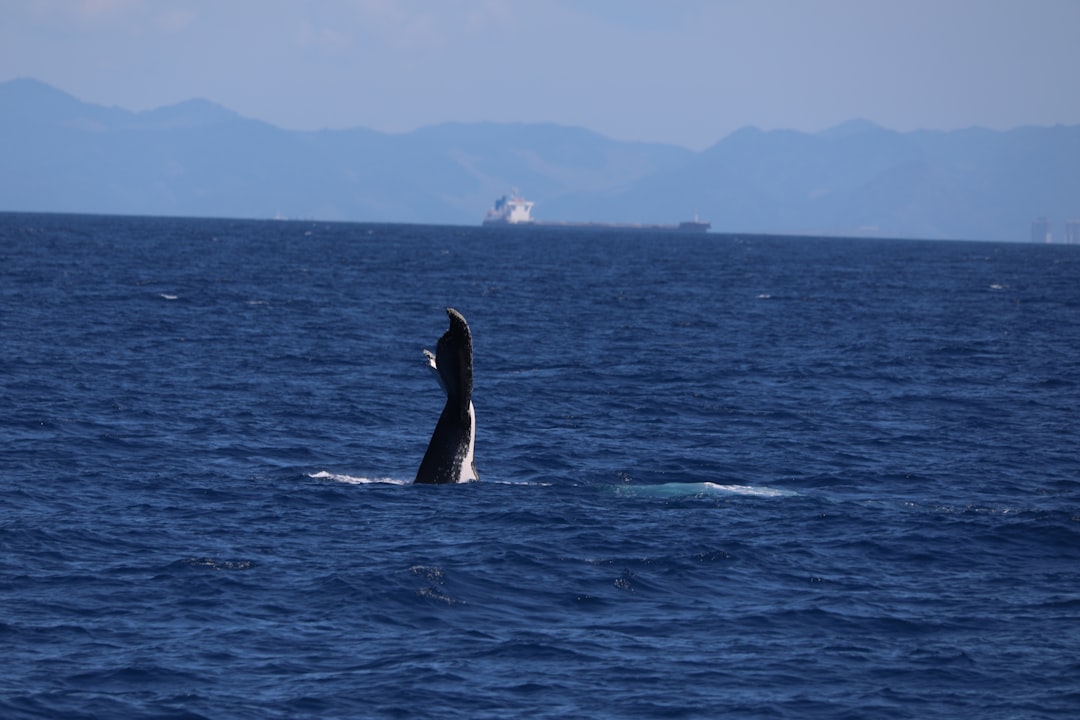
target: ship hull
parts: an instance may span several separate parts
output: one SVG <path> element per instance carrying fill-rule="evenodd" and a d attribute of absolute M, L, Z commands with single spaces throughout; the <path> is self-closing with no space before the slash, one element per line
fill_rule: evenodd
<path fill-rule="evenodd" d="M 529 220 L 527 221 L 519 221 L 511 220 L 501 217 L 495 217 L 482 220 L 482 226 L 499 226 L 503 227 L 522 226 L 529 226 L 537 224 L 536 221 Z"/>
<path fill-rule="evenodd" d="M 609 230 L 644 232 L 658 232 L 701 233 L 706 232 L 711 228 L 711 224 L 706 222 L 687 222 L 676 224 L 660 224 L 620 223 L 585 221 L 550 221 L 534 220 L 527 222 L 510 222 L 502 220 L 484 220 L 481 225 L 486 226 L 561 229 Z"/>

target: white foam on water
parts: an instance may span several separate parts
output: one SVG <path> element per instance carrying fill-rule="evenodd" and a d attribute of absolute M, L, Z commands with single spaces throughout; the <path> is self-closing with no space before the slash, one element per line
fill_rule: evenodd
<path fill-rule="evenodd" d="M 795 491 L 762 486 L 728 485 L 709 482 L 699 484 L 705 487 L 708 491 L 732 494 L 765 497 L 780 497 L 795 496 L 799 494 Z"/>
<path fill-rule="evenodd" d="M 687 497 L 699 495 L 734 495 L 758 497 L 782 497 L 795 496 L 800 494 L 794 491 L 762 486 L 723 484 L 705 481 L 692 483 L 667 483 L 655 485 L 634 485 L 619 487 L 620 494 L 661 497 Z"/>
<path fill-rule="evenodd" d="M 377 478 L 360 477 L 341 474 L 332 473 L 325 471 L 321 471 L 316 473 L 311 473 L 307 476 L 313 479 L 328 480 L 350 484 L 364 485 L 371 484 L 384 484 L 403 485 L 412 484 L 411 480 L 396 479 L 387 477 Z"/>

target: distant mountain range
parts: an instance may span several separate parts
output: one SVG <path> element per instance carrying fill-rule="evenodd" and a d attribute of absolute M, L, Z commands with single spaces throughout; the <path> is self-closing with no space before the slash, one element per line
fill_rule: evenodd
<path fill-rule="evenodd" d="M 699 153 L 673 145 L 616 141 L 585 129 L 547 124 L 450 123 L 395 135 L 363 129 L 305 132 L 283 130 L 200 99 L 139 113 L 85 103 L 43 83 L 23 78 L 0 84 L 0 210 L 265 218 L 277 217 L 477 225 L 496 197 L 515 187 L 536 204 L 534 216 L 541 219 L 671 223 L 699 214 L 721 232 L 881 235 L 903 237 L 1027 240 L 1032 219 L 1050 216 L 1057 237 L 1063 220 L 1080 216 L 1080 126 L 1028 127 L 1002 132 L 976 128 L 946 132 L 896 132 L 857 120 L 818 134 L 743 128 Z"/>

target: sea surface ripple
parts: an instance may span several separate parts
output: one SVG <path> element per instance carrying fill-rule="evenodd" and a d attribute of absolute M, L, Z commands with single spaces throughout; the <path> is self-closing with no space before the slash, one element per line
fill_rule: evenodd
<path fill-rule="evenodd" d="M 1076 418 L 1080 397 L 1080 247 L 860 239 L 505 230 L 423 226 L 0 214 L 0 648 L 0 718 L 618 718 L 1076 718 L 1080 712 L 1080 461 Z M 420 352 L 444 332 L 447 305 L 463 312 L 475 336 L 478 483 L 441 488 L 410 484 L 444 399 Z"/>

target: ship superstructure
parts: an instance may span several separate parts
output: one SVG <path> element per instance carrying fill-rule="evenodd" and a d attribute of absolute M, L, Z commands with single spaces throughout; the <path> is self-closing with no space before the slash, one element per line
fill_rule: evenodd
<path fill-rule="evenodd" d="M 504 195 L 496 200 L 494 206 L 488 212 L 482 224 L 486 225 L 506 225 L 529 224 L 534 223 L 531 214 L 534 203 L 526 200 L 515 190 L 511 195 Z"/>

